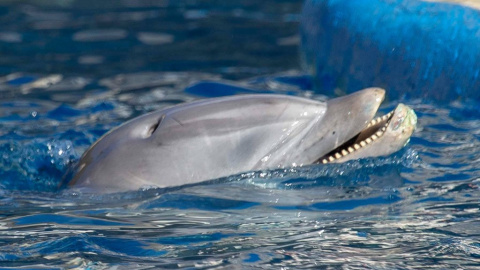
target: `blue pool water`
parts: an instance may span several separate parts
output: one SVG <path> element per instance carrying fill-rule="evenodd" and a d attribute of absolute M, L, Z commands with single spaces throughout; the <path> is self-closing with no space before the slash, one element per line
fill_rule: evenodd
<path fill-rule="evenodd" d="M 419 120 L 417 129 L 407 147 L 394 155 L 326 166 L 314 165 L 292 169 L 245 173 L 192 186 L 167 189 L 149 189 L 109 195 L 86 194 L 59 187 L 63 177 L 87 147 L 112 127 L 143 113 L 199 98 L 230 94 L 274 92 L 323 99 L 322 95 L 313 91 L 311 78 L 300 71 L 298 52 L 298 28 L 301 10 L 301 1 L 146 1 L 49 1 L 0 2 L 0 265 L 0 269 L 236 269 L 457 269 L 474 269 L 480 267 L 480 187 L 480 102 L 472 100 L 454 101 L 440 105 L 433 101 L 417 99 L 401 100 L 415 109 Z M 392 109 L 399 100 L 391 100 L 382 107 L 383 112 Z"/>

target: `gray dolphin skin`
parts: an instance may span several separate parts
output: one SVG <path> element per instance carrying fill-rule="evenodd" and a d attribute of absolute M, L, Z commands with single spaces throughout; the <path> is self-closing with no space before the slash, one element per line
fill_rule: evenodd
<path fill-rule="evenodd" d="M 349 95 L 321 102 L 299 97 L 276 95 L 243 95 L 208 99 L 182 104 L 135 118 L 105 134 L 84 153 L 76 168 L 76 172 L 68 186 L 104 193 L 134 190 L 144 187 L 168 187 L 194 183 L 250 171 L 300 166 L 317 163 L 343 162 L 352 159 L 390 154 L 405 146 L 415 128 L 416 118 L 414 111 L 401 103 L 392 113 L 373 119 L 385 95 L 385 90 L 377 88 L 368 88 Z"/>

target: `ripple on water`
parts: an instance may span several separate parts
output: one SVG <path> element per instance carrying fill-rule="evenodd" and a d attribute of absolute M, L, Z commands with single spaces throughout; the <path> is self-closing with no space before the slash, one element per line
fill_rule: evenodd
<path fill-rule="evenodd" d="M 94 30 L 87 30 L 78 32 L 73 35 L 73 40 L 79 42 L 90 42 L 109 41 L 113 41 L 123 39 L 127 37 L 128 33 L 126 30 L 120 29 L 98 29 Z"/>

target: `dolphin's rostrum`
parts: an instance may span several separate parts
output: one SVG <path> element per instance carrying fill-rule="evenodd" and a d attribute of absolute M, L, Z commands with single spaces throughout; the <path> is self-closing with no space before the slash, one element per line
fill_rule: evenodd
<path fill-rule="evenodd" d="M 373 119 L 385 95 L 385 90 L 377 88 L 369 88 L 349 95 L 322 102 L 292 96 L 274 95 L 249 95 L 214 98 L 182 104 L 135 118 L 105 134 L 84 153 L 77 166 L 75 175 L 70 182 L 71 186 L 90 189 L 96 192 L 117 192 L 137 189 L 146 186 L 169 187 L 209 180 L 248 171 L 299 166 L 316 163 L 342 162 L 350 159 L 391 154 L 404 146 L 408 141 L 416 125 L 416 117 L 413 110 L 401 104 L 395 110 L 385 116 Z"/>

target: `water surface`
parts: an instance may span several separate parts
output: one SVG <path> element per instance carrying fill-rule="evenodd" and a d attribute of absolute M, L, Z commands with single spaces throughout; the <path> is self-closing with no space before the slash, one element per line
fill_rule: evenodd
<path fill-rule="evenodd" d="M 153 268 L 246 269 L 268 268 L 285 269 L 475 269 L 480 263 L 479 211 L 480 141 L 479 103 L 475 101 L 452 102 L 442 106 L 427 100 L 401 100 L 415 109 L 419 118 L 418 128 L 407 147 L 394 155 L 333 165 L 312 165 L 301 168 L 246 173 L 192 186 L 167 189 L 149 189 L 109 195 L 86 194 L 58 187 L 62 178 L 87 147 L 108 130 L 127 120 L 144 113 L 194 99 L 230 94 L 274 92 L 322 99 L 321 94 L 313 92 L 311 79 L 299 71 L 298 50 L 298 25 L 301 1 L 138 1 L 107 3 L 100 1 L 2 1 L 0 9 L 0 74 L 0 269 L 149 269 Z M 381 110 L 386 113 L 396 105 L 397 99 L 384 105 Z M 193 84 L 208 80 L 214 83 Z"/>

